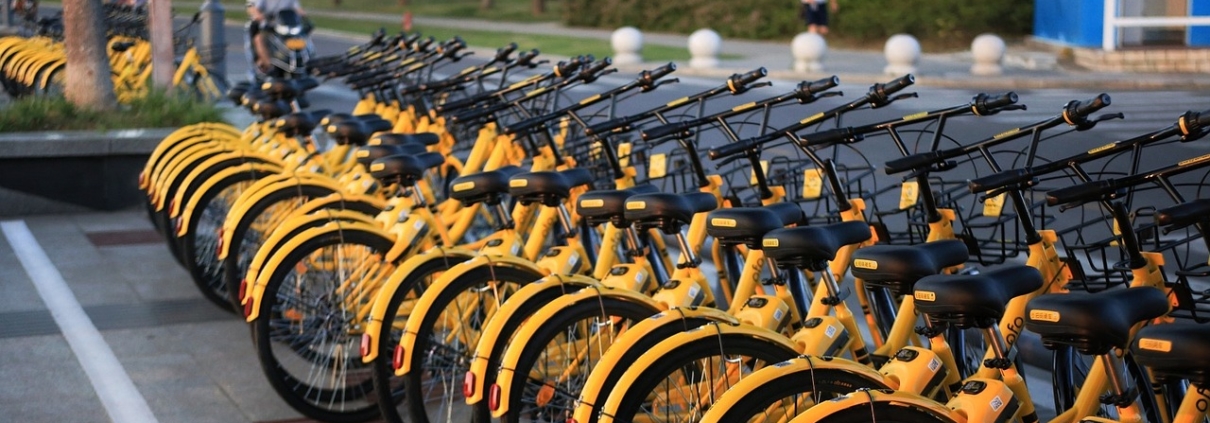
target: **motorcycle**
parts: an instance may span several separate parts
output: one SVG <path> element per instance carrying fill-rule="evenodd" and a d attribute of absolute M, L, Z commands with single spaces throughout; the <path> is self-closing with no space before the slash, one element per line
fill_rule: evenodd
<path fill-rule="evenodd" d="M 262 69 L 255 65 L 255 51 L 251 45 L 251 39 L 246 47 L 249 55 L 253 77 L 258 84 L 270 78 L 278 78 L 291 79 L 304 77 L 308 74 L 307 63 L 314 53 L 314 47 L 310 35 L 314 25 L 293 10 L 282 10 L 272 19 L 268 20 L 267 28 L 262 28 L 260 32 L 265 40 L 270 61 L 270 67 L 266 70 Z"/>

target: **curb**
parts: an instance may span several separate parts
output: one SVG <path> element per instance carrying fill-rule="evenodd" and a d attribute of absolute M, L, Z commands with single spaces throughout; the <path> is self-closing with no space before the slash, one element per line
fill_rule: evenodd
<path fill-rule="evenodd" d="M 76 131 L 0 134 L 0 216 L 16 216 L 57 213 L 73 213 L 101 210 L 117 210 L 135 206 L 146 200 L 135 183 L 149 155 L 163 139 L 175 129 L 169 128 L 106 131 Z"/>

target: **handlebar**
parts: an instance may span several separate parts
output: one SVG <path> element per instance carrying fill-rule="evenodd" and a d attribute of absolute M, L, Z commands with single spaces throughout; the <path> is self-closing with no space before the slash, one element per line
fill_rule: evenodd
<path fill-rule="evenodd" d="M 1103 93 L 1091 99 L 1082 101 L 1071 101 L 1065 106 L 1062 114 L 1065 121 L 1070 125 L 1078 125 L 1086 121 L 1087 117 L 1092 114 L 1111 104 L 1111 100 L 1108 94 Z"/>
<path fill-rule="evenodd" d="M 897 92 L 913 84 L 915 80 L 913 75 L 909 74 L 886 83 L 879 83 L 872 85 L 866 95 L 849 103 L 805 119 L 788 127 L 780 129 L 774 132 L 708 150 L 708 156 L 714 161 L 746 151 L 783 136 L 787 134 L 791 134 L 822 121 L 822 119 L 861 107 L 867 103 L 873 108 L 883 107 L 899 99 L 912 96 L 907 94 L 895 96 Z"/>
<path fill-rule="evenodd" d="M 997 113 L 1010 107 L 1024 109 L 1024 106 L 1016 106 L 1018 99 L 1017 93 L 1011 91 L 1006 93 L 998 95 L 989 95 L 981 93 L 974 98 L 972 102 L 972 109 L 977 116 L 987 116 Z"/>
<path fill-rule="evenodd" d="M 664 77 L 673 72 L 677 69 L 675 63 L 670 62 L 665 65 L 651 70 L 645 70 L 640 73 L 640 79 L 645 87 L 652 86 L 659 80 Z"/>
<path fill-rule="evenodd" d="M 837 86 L 839 83 L 839 78 L 834 75 L 833 76 L 810 82 L 804 81 L 799 83 L 796 89 L 796 91 L 801 94 L 800 101 L 811 97 L 815 94 L 826 91 Z"/>
<path fill-rule="evenodd" d="M 510 57 L 513 52 L 517 50 L 518 46 L 515 42 L 510 42 L 508 45 L 498 48 L 495 55 L 492 60 L 492 63 L 503 62 L 508 62 Z"/>
<path fill-rule="evenodd" d="M 745 92 L 747 89 L 747 85 L 755 81 L 768 75 L 767 68 L 761 67 L 744 74 L 733 74 L 727 81 L 728 87 L 733 94 L 739 94 Z"/>
<path fill-rule="evenodd" d="M 1115 179 L 1111 178 L 1109 179 L 1092 181 L 1073 186 L 1061 188 L 1047 192 L 1047 204 L 1052 206 L 1062 204 L 1079 203 L 1083 203 L 1100 199 L 1109 192 L 1118 189 Z"/>

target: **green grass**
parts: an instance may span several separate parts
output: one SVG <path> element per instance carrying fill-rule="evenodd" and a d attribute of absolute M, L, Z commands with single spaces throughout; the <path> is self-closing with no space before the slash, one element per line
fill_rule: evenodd
<path fill-rule="evenodd" d="M 166 94 L 162 92 L 153 92 L 146 97 L 121 106 L 115 111 L 101 112 L 79 109 L 62 97 L 29 97 L 15 100 L 0 106 L 0 132 L 26 132 L 56 130 L 103 130 L 157 127 L 177 127 L 205 121 L 222 121 L 222 112 L 217 106 L 183 96 Z"/>
<path fill-rule="evenodd" d="M 431 36 L 439 40 L 447 40 L 456 35 L 461 37 L 470 45 L 478 47 L 495 48 L 506 45 L 510 42 L 516 42 L 521 49 L 537 48 L 544 54 L 564 56 L 576 56 L 586 54 L 591 54 L 598 58 L 612 56 L 612 48 L 607 40 L 597 39 L 536 34 L 527 34 L 493 31 L 484 31 L 415 26 L 412 30 L 419 31 L 426 36 Z M 355 34 L 369 34 L 381 27 L 385 27 L 390 31 L 399 28 L 387 24 L 321 16 L 312 16 L 311 19 L 317 28 L 340 31 Z M 671 61 L 688 61 L 690 57 L 687 48 L 681 48 L 648 44 L 644 46 L 643 55 L 645 61 L 655 63 Z M 227 19 L 246 20 L 248 15 L 242 10 L 228 10 Z M 733 59 L 732 55 L 721 55 L 722 59 Z M 336 52 L 321 52 L 321 54 L 332 54 Z"/>

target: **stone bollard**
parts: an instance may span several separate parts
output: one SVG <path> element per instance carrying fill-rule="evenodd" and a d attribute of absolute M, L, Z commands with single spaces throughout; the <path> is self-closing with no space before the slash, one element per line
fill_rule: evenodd
<path fill-rule="evenodd" d="M 820 35 L 816 33 L 803 32 L 793 38 L 791 45 L 792 54 L 795 59 L 793 69 L 798 72 L 823 72 L 822 60 L 827 51 L 827 45 L 825 39 Z"/>
<path fill-rule="evenodd" d="M 713 68 L 719 65 L 718 55 L 721 49 L 721 38 L 715 31 L 708 29 L 700 29 L 692 33 L 688 38 L 688 48 L 692 57 L 689 64 L 689 68 Z"/>
<path fill-rule="evenodd" d="M 915 38 L 910 35 L 904 34 L 897 34 L 890 37 L 887 41 L 884 48 L 884 54 L 888 65 L 884 69 L 884 74 L 899 75 L 911 73 L 916 73 L 916 65 L 921 53 L 921 48 L 919 43 Z"/>
<path fill-rule="evenodd" d="M 998 75 L 1002 73 L 1001 63 L 1004 57 L 1006 49 L 1006 44 L 1001 38 L 993 34 L 983 34 L 976 37 L 971 44 L 971 49 L 974 63 L 971 68 L 971 73 L 975 75 L 987 76 Z"/>
<path fill-rule="evenodd" d="M 633 27 L 626 26 L 618 29 L 613 32 L 611 38 L 611 44 L 613 51 L 613 64 L 618 65 L 639 64 L 643 62 L 641 52 L 643 45 L 643 35 L 641 31 Z"/>
<path fill-rule="evenodd" d="M 199 38 L 196 43 L 200 62 L 215 79 L 221 83 L 225 83 L 227 74 L 225 53 L 227 49 L 224 26 L 225 16 L 225 10 L 218 0 L 205 0 L 200 9 L 202 22 Z"/>

